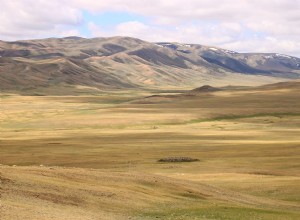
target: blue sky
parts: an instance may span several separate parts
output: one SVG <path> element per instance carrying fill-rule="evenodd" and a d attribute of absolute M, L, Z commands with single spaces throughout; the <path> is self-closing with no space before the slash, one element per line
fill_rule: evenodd
<path fill-rule="evenodd" d="M 106 11 L 99 13 L 93 13 L 83 9 L 82 13 L 83 19 L 82 23 L 79 28 L 80 32 L 81 35 L 84 36 L 89 37 L 93 37 L 93 35 L 89 29 L 88 24 L 92 22 L 96 25 L 103 28 L 103 29 L 108 30 L 112 27 L 113 27 L 121 23 L 128 22 L 132 21 L 147 22 L 146 18 L 140 15 L 127 12 L 123 11 Z"/>
<path fill-rule="evenodd" d="M 98 0 L 38 0 L 16 0 L 10 1 L 0 0 L 1 5 L 0 12 L 0 39 L 9 41 L 50 37 L 80 36 L 90 38 L 95 37 L 124 36 L 134 37 L 149 41 L 172 41 L 188 43 L 195 43 L 220 47 L 241 52 L 274 52 L 292 55 L 300 56 L 300 4 L 300 0 L 180 0 L 112 0 L 108 1 Z"/>

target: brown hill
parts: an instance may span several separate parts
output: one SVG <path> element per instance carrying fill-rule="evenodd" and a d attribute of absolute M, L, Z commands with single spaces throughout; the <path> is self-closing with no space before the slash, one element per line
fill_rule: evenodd
<path fill-rule="evenodd" d="M 213 87 L 208 85 L 205 85 L 194 89 L 191 91 L 189 92 L 192 93 L 207 92 L 212 92 L 221 91 L 221 89 Z"/>
<path fill-rule="evenodd" d="M 192 44 L 164 43 L 150 43 L 138 39 L 126 37 L 98 38 L 88 39 L 77 37 L 68 37 L 66 38 L 55 38 L 10 42 L 0 41 L 0 89 L 5 91 L 10 90 L 17 90 L 65 85 L 82 85 L 101 89 L 132 88 L 163 88 L 167 87 L 180 88 L 191 88 L 204 83 L 215 85 L 256 85 L 277 82 L 287 79 L 300 78 L 300 58 L 277 54 L 242 54 L 222 49 Z"/>

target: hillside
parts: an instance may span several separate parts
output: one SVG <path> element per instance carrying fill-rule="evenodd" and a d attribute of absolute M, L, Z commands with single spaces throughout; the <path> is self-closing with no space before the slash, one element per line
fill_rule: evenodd
<path fill-rule="evenodd" d="M 238 53 L 224 49 L 193 44 L 163 43 L 152 43 L 133 38 L 125 37 L 99 38 L 88 39 L 77 37 L 67 37 L 65 38 L 55 38 L 9 42 L 0 41 L 0 90 L 5 91 L 24 91 L 39 88 L 45 88 L 61 86 L 86 86 L 104 90 L 109 89 L 152 88 L 192 88 L 201 85 L 209 84 L 214 86 L 227 85 L 259 85 L 293 79 L 300 77 L 300 58 L 278 54 Z"/>

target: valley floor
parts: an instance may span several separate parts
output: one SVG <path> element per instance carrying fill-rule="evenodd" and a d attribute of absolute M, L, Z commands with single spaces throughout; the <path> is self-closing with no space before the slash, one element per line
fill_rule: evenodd
<path fill-rule="evenodd" d="M 300 214 L 300 108 L 299 97 L 300 87 L 261 87 L 254 89 L 234 89 L 207 93 L 191 94 L 169 94 L 132 91 L 99 95 L 63 96 L 23 96 L 8 94 L 1 94 L 0 129 L 0 185 L 0 207 L 1 219 L 193 219 L 297 219 Z M 199 159 L 199 161 L 187 163 L 161 163 L 159 159 L 178 156 Z"/>

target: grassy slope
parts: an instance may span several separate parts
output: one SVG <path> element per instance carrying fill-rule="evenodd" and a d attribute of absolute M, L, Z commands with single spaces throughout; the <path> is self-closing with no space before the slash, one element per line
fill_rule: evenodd
<path fill-rule="evenodd" d="M 145 174 L 140 172 L 109 172 L 92 169 L 47 167 L 15 167 L 1 166 L 1 213 L 2 219 L 99 219 L 145 219 L 149 218 L 176 219 L 187 219 L 191 218 L 204 219 L 252 219 L 256 217 L 278 219 L 284 218 L 293 219 L 297 214 L 297 207 L 292 203 L 282 202 L 235 192 L 201 183 L 164 177 L 160 175 Z"/>
<path fill-rule="evenodd" d="M 150 94 L 131 92 L 106 96 L 51 97 L 1 96 L 1 115 L 0 164 L 19 165 L 15 167 L 0 166 L 2 200 L 4 205 L 1 210 L 8 219 L 16 213 L 26 219 L 39 213 L 44 213 L 45 217 L 82 219 L 113 218 L 121 219 L 130 216 L 137 219 L 150 219 L 158 217 L 164 219 L 259 219 L 295 219 L 299 212 L 300 176 L 299 178 L 300 106 L 298 99 L 299 90 L 297 86 L 291 89 L 276 88 L 236 91 L 224 91 L 211 94 L 201 93 L 196 96 L 176 96 L 141 98 Z M 158 159 L 169 156 L 188 156 L 200 159 L 199 162 L 180 164 L 157 163 Z M 81 167 L 86 169 L 79 169 L 28 167 L 19 168 L 20 165 L 41 165 L 50 166 Z M 108 199 L 99 196 L 99 191 L 116 193 Z M 19 187 L 21 192 L 13 193 Z M 98 168 L 92 171 L 86 168 Z"/>

